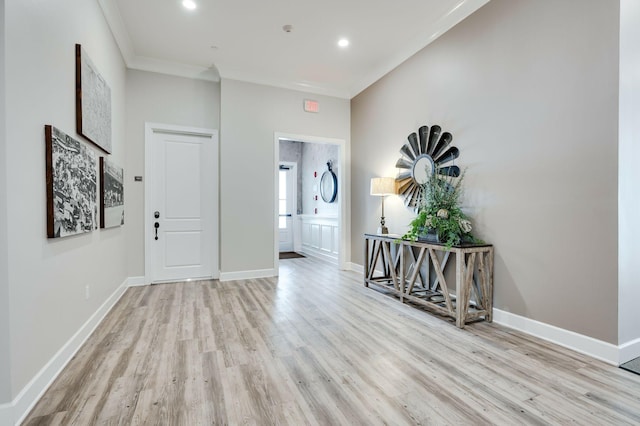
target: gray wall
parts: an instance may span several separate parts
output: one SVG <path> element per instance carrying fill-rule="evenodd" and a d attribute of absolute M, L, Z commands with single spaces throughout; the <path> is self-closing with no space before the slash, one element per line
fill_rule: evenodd
<path fill-rule="evenodd" d="M 617 2 L 574 0 L 542 1 L 528 0 L 493 0 L 481 9 L 352 100 L 352 218 L 352 247 L 361 247 L 363 233 L 376 229 L 380 202 L 369 195 L 369 179 L 374 176 L 396 175 L 393 166 L 407 135 L 423 124 L 439 124 L 454 135 L 454 143 L 462 152 L 457 164 L 467 168 L 465 205 L 474 221 L 476 234 L 495 245 L 495 308 L 617 344 L 617 225 L 618 47 L 619 13 Z M 390 197 L 385 210 L 391 232 L 404 232 L 413 215 L 402 207 L 398 197 Z M 360 249 L 351 251 L 354 263 L 364 263 Z"/>
<path fill-rule="evenodd" d="M 6 185 L 7 176 L 6 171 L 7 159 L 6 155 L 5 100 L 5 24 L 4 15 L 5 7 L 4 0 L 0 0 L 0 119 L 0 405 L 7 403 L 11 400 L 10 355 L 9 300 L 8 267 L 7 261 L 8 257 L 7 234 Z"/>
<path fill-rule="evenodd" d="M 113 153 L 110 158 L 124 165 L 125 151 L 124 119 L 125 69 L 120 52 L 96 1 L 60 0 L 52 2 L 13 1 L 5 2 L 5 49 L 6 105 L 10 105 L 6 112 L 6 168 L 11 180 L 6 189 L 8 263 L 9 307 L 10 315 L 11 391 L 14 398 L 127 278 L 125 235 L 126 226 L 55 240 L 46 238 L 46 204 L 44 124 L 51 124 L 80 140 L 91 149 L 96 149 L 75 133 L 75 42 L 82 45 L 111 88 Z M 90 298 L 85 300 L 85 288 L 90 285 Z"/>
<path fill-rule="evenodd" d="M 350 123 L 349 100 L 313 95 L 321 104 L 320 113 L 312 114 L 303 112 L 303 100 L 309 96 L 301 92 L 230 80 L 222 78 L 221 85 L 221 228 L 221 272 L 270 271 L 274 268 L 275 228 L 274 212 L 275 194 L 275 132 L 299 135 L 343 139 L 349 143 Z"/>
<path fill-rule="evenodd" d="M 135 175 L 144 176 L 144 152 L 145 122 L 208 128 L 220 130 L 220 84 L 201 80 L 196 80 L 143 71 L 127 70 L 126 125 L 127 151 L 125 196 L 126 200 L 126 220 L 129 230 L 127 237 L 128 262 L 127 267 L 129 276 L 144 276 L 144 182 L 133 182 Z"/>

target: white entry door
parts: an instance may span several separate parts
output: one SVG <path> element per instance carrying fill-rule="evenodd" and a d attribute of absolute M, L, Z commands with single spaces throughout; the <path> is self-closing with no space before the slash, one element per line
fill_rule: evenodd
<path fill-rule="evenodd" d="M 279 174 L 279 221 L 279 252 L 293 251 L 294 247 L 294 224 L 293 219 L 296 207 L 296 192 L 297 180 L 295 163 L 280 163 Z"/>
<path fill-rule="evenodd" d="M 146 149 L 146 171 L 148 192 L 145 223 L 147 239 L 146 252 L 147 282 L 164 282 L 203 278 L 218 278 L 218 243 L 217 221 L 218 187 L 218 150 L 217 131 L 147 124 Z"/>

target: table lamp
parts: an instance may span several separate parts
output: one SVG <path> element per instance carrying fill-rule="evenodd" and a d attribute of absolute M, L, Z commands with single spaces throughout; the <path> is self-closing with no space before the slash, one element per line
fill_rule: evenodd
<path fill-rule="evenodd" d="M 388 234 L 388 229 L 385 225 L 384 206 L 384 200 L 385 196 L 389 195 L 393 195 L 397 193 L 396 187 L 396 183 L 395 178 L 389 177 L 380 177 L 378 178 L 372 178 L 371 181 L 370 194 L 374 196 L 380 196 L 382 199 L 382 212 L 381 217 L 380 226 L 377 231 L 378 234 Z"/>

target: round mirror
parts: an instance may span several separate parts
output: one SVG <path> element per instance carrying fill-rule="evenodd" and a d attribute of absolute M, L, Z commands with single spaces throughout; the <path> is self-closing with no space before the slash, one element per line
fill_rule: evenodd
<path fill-rule="evenodd" d="M 396 168 L 402 169 L 396 178 L 398 189 L 398 193 L 405 198 L 405 206 L 418 210 L 423 193 L 421 186 L 427 182 L 430 176 L 436 174 L 452 177 L 459 177 L 461 173 L 460 168 L 453 163 L 459 157 L 460 153 L 459 149 L 451 145 L 453 136 L 448 132 L 442 132 L 440 125 L 433 125 L 430 129 L 427 125 L 419 127 L 418 132 L 411 133 L 407 138 L 407 142 L 400 149 L 402 156 L 396 163 Z"/>
<path fill-rule="evenodd" d="M 423 154 L 417 157 L 413 165 L 412 172 L 412 177 L 416 183 L 421 184 L 426 183 L 429 177 L 434 173 L 435 169 L 435 165 L 433 159 L 428 154 Z"/>
<path fill-rule="evenodd" d="M 322 199 L 326 202 L 331 203 L 335 202 L 337 194 L 337 177 L 333 172 L 330 167 L 329 170 L 325 171 L 321 177 L 320 186 L 320 191 Z"/>

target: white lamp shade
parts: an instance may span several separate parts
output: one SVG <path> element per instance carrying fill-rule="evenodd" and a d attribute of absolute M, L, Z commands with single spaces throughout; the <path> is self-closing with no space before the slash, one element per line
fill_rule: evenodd
<path fill-rule="evenodd" d="M 370 195 L 380 196 L 393 195 L 397 193 L 396 181 L 395 178 L 389 177 L 381 177 L 377 178 L 372 178 L 371 180 Z"/>

